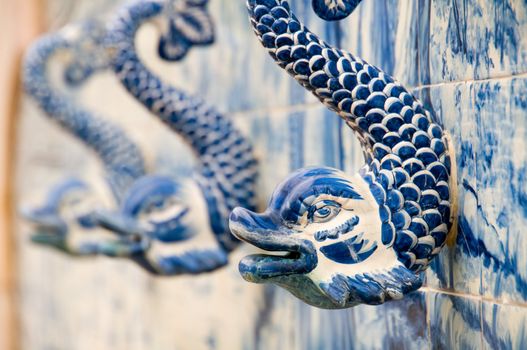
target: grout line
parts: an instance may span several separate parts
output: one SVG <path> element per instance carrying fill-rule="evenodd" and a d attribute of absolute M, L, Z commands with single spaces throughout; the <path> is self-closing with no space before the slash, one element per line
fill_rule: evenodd
<path fill-rule="evenodd" d="M 455 80 L 435 83 L 429 84 L 425 84 L 406 88 L 411 91 L 415 89 L 419 89 L 426 88 L 442 86 L 458 84 L 463 83 L 477 83 L 491 81 L 499 80 L 503 80 L 511 78 L 527 78 L 527 72 L 523 72 L 525 73 L 514 74 L 500 75 L 492 77 L 477 79 Z"/>
<path fill-rule="evenodd" d="M 314 102 L 296 104 L 286 105 L 276 107 L 268 106 L 251 109 L 240 110 L 236 111 L 225 111 L 230 114 L 232 118 L 245 117 L 249 117 L 254 114 L 273 113 L 283 113 L 300 111 L 309 108 L 319 106 L 324 106 L 318 101 L 312 101 Z M 413 86 L 408 86 L 406 87 L 408 91 L 414 91 L 429 88 L 452 85 L 464 83 L 478 83 L 499 80 L 518 78 L 527 78 L 527 72 L 522 73 L 503 75 L 479 79 L 457 80 L 428 84 Z"/>
<path fill-rule="evenodd" d="M 481 295 L 476 295 L 468 293 L 463 293 L 447 290 L 438 289 L 430 287 L 422 287 L 418 290 L 426 293 L 427 292 L 431 292 L 441 294 L 469 299 L 477 301 L 490 303 L 499 305 L 514 306 L 525 308 L 527 308 L 527 302 L 522 302 L 510 301 L 499 299 L 495 299 Z"/>

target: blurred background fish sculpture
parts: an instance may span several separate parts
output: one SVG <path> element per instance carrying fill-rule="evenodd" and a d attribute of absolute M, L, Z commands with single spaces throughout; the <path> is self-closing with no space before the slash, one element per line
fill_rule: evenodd
<path fill-rule="evenodd" d="M 101 47 L 104 40 L 105 32 L 103 24 L 93 21 L 87 21 L 80 24 L 72 24 L 58 32 L 44 36 L 31 46 L 26 54 L 23 74 L 25 90 L 45 113 L 50 121 L 57 124 L 93 151 L 102 162 L 109 191 L 113 196 L 115 203 L 119 202 L 130 185 L 137 179 L 146 174 L 143 157 L 139 149 L 119 126 L 91 112 L 69 95 L 53 84 L 51 77 L 51 62 L 56 59 L 62 63 L 63 79 L 68 88 L 78 87 L 89 79 L 97 71 L 109 68 L 105 52 Z M 84 255 L 103 254 L 113 256 L 133 253 L 138 249 L 137 242 L 131 241 L 126 237 L 118 238 L 99 229 L 96 210 L 101 208 L 103 204 L 99 195 L 85 180 L 78 178 L 69 178 L 50 189 L 43 204 L 36 208 L 23 207 L 22 213 L 31 227 L 33 242 L 53 247 L 73 255 Z"/>
<path fill-rule="evenodd" d="M 138 30 L 143 24 L 162 20 L 169 9 L 169 33 L 161 38 L 158 51 L 165 60 L 180 61 L 192 46 L 213 43 L 213 33 L 211 20 L 205 9 L 207 1 L 181 1 L 169 8 L 170 2 L 150 1 L 134 1 L 121 10 L 109 28 L 109 40 L 116 50 L 112 60 L 112 67 L 125 88 L 152 113 L 188 143 L 197 157 L 199 164 L 193 176 L 185 179 L 176 179 L 164 176 L 148 176 L 141 179 L 131 188 L 123 202 L 119 213 L 107 214 L 103 226 L 120 234 L 134 234 L 136 226 L 144 227 L 141 237 L 150 243 L 142 254 L 135 254 L 132 258 L 153 273 L 162 275 L 193 274 L 211 270 L 226 265 L 228 253 L 239 243 L 231 234 L 228 227 L 228 217 L 231 210 L 240 204 L 255 208 L 256 163 L 250 144 L 234 126 L 230 120 L 207 105 L 205 101 L 165 83 L 145 66 L 136 52 L 135 37 Z"/>

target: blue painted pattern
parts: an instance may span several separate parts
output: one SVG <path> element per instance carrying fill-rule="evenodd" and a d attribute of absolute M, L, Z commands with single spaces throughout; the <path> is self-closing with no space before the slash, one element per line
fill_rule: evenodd
<path fill-rule="evenodd" d="M 152 278 L 127 261 L 106 259 L 74 260 L 28 245 L 23 231 L 16 232 L 20 314 L 23 348 L 112 349 L 190 348 L 195 349 L 420 349 L 452 348 L 525 349 L 526 306 L 520 281 L 524 279 L 527 247 L 522 228 L 526 226 L 525 203 L 525 141 L 526 51 L 527 3 L 513 0 L 493 1 L 483 0 L 451 1 L 385 0 L 363 1 L 347 19 L 337 22 L 321 21 L 312 10 L 312 1 L 290 0 L 291 7 L 306 26 L 329 43 L 354 53 L 396 78 L 417 96 L 451 136 L 458 170 L 459 220 L 462 227 L 426 270 L 425 288 L 397 300 L 375 306 L 361 305 L 342 310 L 326 310 L 311 307 L 274 284 L 249 285 L 239 277 L 236 261 L 254 250 L 243 244 L 229 255 L 230 264 L 207 275 L 175 278 Z M 249 28 L 244 1 L 214 0 L 207 5 L 215 24 L 215 44 L 205 49 L 193 50 L 180 64 L 168 65 L 155 60 L 157 36 L 146 27 L 137 38 L 138 51 L 152 69 L 177 86 L 207 96 L 207 102 L 232 115 L 234 124 L 252 142 L 259 160 L 258 203 L 263 209 L 276 184 L 299 167 L 321 165 L 339 168 L 352 175 L 364 162 L 362 149 L 344 121 L 315 100 L 310 93 L 275 66 Z M 63 139 L 25 99 L 20 113 L 16 197 L 23 203 L 51 178 L 60 176 L 64 166 L 74 168 L 91 162 L 73 145 L 65 150 L 59 146 Z M 188 162 L 188 155 L 177 147 L 177 141 L 135 103 L 125 103 L 123 90 L 113 77 L 102 76 L 81 90 L 83 102 L 107 104 L 117 119 L 121 111 L 128 130 L 135 131 L 155 154 L 156 167 L 166 174 Z M 75 2 L 60 0 L 47 8 L 50 17 L 58 18 L 59 3 L 72 7 L 70 21 L 95 13 L 100 16 L 109 4 L 105 1 L 80 0 Z M 361 232 L 362 217 L 352 234 Z M 326 240 L 324 245 L 341 240 Z M 73 151 L 76 159 L 67 158 Z M 377 250 L 385 248 L 380 241 Z"/>
<path fill-rule="evenodd" d="M 338 295 L 327 295 L 335 306 L 346 307 L 362 302 L 380 302 L 397 297 L 420 286 L 419 278 L 404 270 L 416 272 L 423 271 L 442 248 L 453 220 L 450 209 L 454 202 L 450 194 L 450 159 L 446 138 L 442 129 L 418 100 L 390 76 L 359 58 L 328 45 L 302 25 L 292 12 L 287 1 L 248 0 L 251 22 L 258 37 L 275 61 L 330 109 L 338 113 L 358 135 L 366 154 L 367 164 L 360 172 L 376 202 L 381 223 L 380 241 L 388 248 L 394 250 L 403 267 L 397 269 L 397 273 L 389 273 L 387 279 L 400 278 L 398 292 L 388 292 L 398 284 L 390 281 L 388 286 L 370 291 L 375 295 L 356 294 L 353 288 L 362 288 L 353 282 Z M 326 211 L 319 222 L 329 223 L 338 217 L 340 209 L 332 210 L 332 204 L 316 203 L 327 195 L 334 195 L 337 203 L 350 198 L 340 194 L 339 188 L 343 182 L 351 189 L 353 180 L 320 177 L 306 185 L 305 177 L 320 176 L 315 168 L 306 173 L 297 173 L 288 178 L 276 191 L 266 213 L 260 216 L 237 209 L 231 217 L 231 227 L 236 236 L 253 244 L 262 238 L 253 232 L 267 233 L 270 220 L 277 227 L 274 239 L 281 241 L 280 226 L 287 227 L 287 241 L 293 240 L 290 228 L 298 225 L 297 232 L 303 232 L 306 228 L 296 201 L 289 199 L 289 193 L 301 193 L 300 198 L 311 199 L 307 204 Z M 265 281 L 258 276 L 248 276 L 252 264 L 266 270 L 277 269 L 273 275 L 290 275 L 289 262 L 282 267 L 273 259 L 274 268 L 250 257 L 239 265 L 243 276 L 253 281 Z M 371 256 L 376 247 L 376 242 L 367 242 L 371 245 L 361 242 L 353 248 L 361 248 L 356 252 L 350 248 L 349 253 L 365 260 Z M 290 282 L 282 278 L 274 282 L 284 285 L 307 301 L 313 303 L 312 296 L 303 296 L 295 276 Z M 351 242 L 345 241 L 339 245 L 325 246 L 321 251 L 325 256 L 332 248 L 338 251 L 330 255 L 332 260 L 353 261 L 353 258 L 341 259 L 342 245 Z M 346 274 L 331 278 L 342 280 L 346 286 Z M 381 279 L 373 278 L 371 283 L 387 283 Z M 255 216 L 252 221 L 245 218 L 241 224 L 240 217 Z M 368 270 L 363 275 L 362 281 L 368 280 Z M 300 255 L 299 261 L 306 259 L 306 255 Z M 391 266 L 390 260 L 386 260 L 386 265 Z"/>
<path fill-rule="evenodd" d="M 74 55 L 76 59 L 65 69 L 65 78 L 67 82 L 76 84 L 88 78 L 99 65 L 104 66 L 104 61 L 99 63 L 101 52 L 94 49 L 101 41 L 98 31 L 93 32 L 94 26 L 93 22 L 88 22 L 76 28 L 70 27 L 59 33 L 50 35 L 41 39 L 31 47 L 26 56 L 24 67 L 24 85 L 26 90 L 46 113 L 48 117 L 77 138 L 94 151 L 102 161 L 108 174 L 108 180 L 112 187 L 116 197 L 120 198 L 131 182 L 145 173 L 142 155 L 137 147 L 124 133 L 118 126 L 102 118 L 91 113 L 71 100 L 52 86 L 49 80 L 48 64 L 50 59 L 59 52 L 66 51 Z M 95 37 L 89 37 L 89 32 Z"/>
<path fill-rule="evenodd" d="M 94 73 L 105 68 L 107 61 L 103 50 L 97 50 L 104 38 L 104 32 L 101 24 L 92 21 L 88 21 L 78 25 L 72 25 L 55 34 L 48 35 L 38 40 L 28 51 L 25 58 L 23 79 L 25 90 L 37 103 L 49 119 L 71 134 L 96 153 L 104 165 L 107 181 L 116 201 L 121 200 L 128 187 L 138 178 L 146 174 L 143 158 L 139 149 L 120 127 L 91 112 L 77 103 L 50 82 L 50 68 L 51 60 L 61 53 L 69 53 L 72 57 L 64 68 L 63 78 L 71 86 L 77 86 L 85 81 Z M 73 255 L 101 254 L 116 255 L 121 248 L 99 243 L 95 240 L 84 242 L 77 246 L 73 246 L 68 243 L 68 237 L 76 226 L 81 230 L 93 230 L 98 224 L 93 212 L 98 204 L 90 200 L 94 195 L 91 188 L 82 179 L 69 179 L 51 188 L 43 205 L 35 209 L 23 209 L 22 214 L 33 226 L 32 240 L 37 243 L 48 245 Z M 126 242 L 132 246 L 136 246 L 136 242 Z"/>
<path fill-rule="evenodd" d="M 166 13 L 166 3 L 159 1 L 138 1 L 125 6 L 111 23 L 108 30 L 108 43 L 117 49 L 111 60 L 112 68 L 127 91 L 190 145 L 199 160 L 198 169 L 191 179 L 181 180 L 153 175 L 139 180 L 129 191 L 122 203 L 120 214 L 105 215 L 101 222 L 104 227 L 113 231 L 133 235 L 142 226 L 142 238 L 152 243 L 141 253 L 131 257 L 148 270 L 157 274 L 171 275 L 209 271 L 227 264 L 227 253 L 235 248 L 238 242 L 230 233 L 228 227 L 228 214 L 235 206 L 244 205 L 255 208 L 254 189 L 256 178 L 256 163 L 250 144 L 233 125 L 231 121 L 210 107 L 202 100 L 164 82 L 145 66 L 136 52 L 135 43 L 136 32 L 145 23 L 161 19 Z M 171 61 L 180 61 L 192 45 L 209 43 L 213 38 L 208 17 L 204 11 L 207 1 L 179 3 L 170 15 L 170 32 L 161 38 L 160 45 L 161 57 Z M 176 242 L 184 240 L 203 241 L 200 237 L 210 231 L 215 240 L 209 243 L 210 248 L 201 247 L 199 243 L 195 247 L 180 251 L 174 246 Z M 199 22 L 197 26 L 179 23 L 182 21 Z M 168 254 L 172 246 L 175 250 Z"/>
<path fill-rule="evenodd" d="M 359 222 L 359 216 L 354 216 L 345 222 L 341 225 L 331 229 L 318 231 L 315 234 L 315 239 L 318 241 L 324 241 L 327 239 L 337 239 L 342 234 L 350 233 Z M 324 209 L 329 210 L 326 204 Z"/>

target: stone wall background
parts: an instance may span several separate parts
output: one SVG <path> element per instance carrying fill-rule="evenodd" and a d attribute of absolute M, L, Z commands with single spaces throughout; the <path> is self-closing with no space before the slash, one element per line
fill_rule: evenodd
<path fill-rule="evenodd" d="M 16 230 L 22 348 L 27 349 L 449 349 L 492 349 L 527 348 L 527 235 L 523 232 L 527 224 L 527 2 L 520 0 L 366 0 L 351 17 L 339 23 L 325 23 L 313 14 L 308 0 L 293 0 L 292 7 L 314 32 L 333 44 L 345 48 L 387 71 L 415 91 L 450 133 L 456 146 L 460 203 L 460 228 L 455 246 L 446 247 L 427 272 L 426 287 L 402 300 L 379 306 L 362 306 L 340 311 L 327 311 L 308 307 L 278 287 L 247 284 L 237 274 L 237 260 L 252 249 L 245 245 L 231 255 L 229 267 L 198 277 L 152 278 L 130 262 L 102 258 L 75 260 L 29 243 L 27 228 L 19 221 Z M 243 0 L 211 0 L 209 7 L 216 24 L 217 41 L 212 47 L 194 49 L 182 64 L 165 64 L 155 57 L 155 29 L 142 29 L 138 43 L 150 67 L 175 85 L 197 93 L 231 117 L 254 144 L 261 163 L 259 200 L 263 208 L 275 185 L 292 170 L 306 165 L 326 165 L 354 171 L 364 162 L 352 132 L 272 62 L 250 31 Z M 40 199 L 47 188 L 68 174 L 87 176 L 94 186 L 101 186 L 101 166 L 83 147 L 48 121 L 27 97 L 21 103 L 17 158 L 17 203 L 29 203 Z M 80 102 L 120 123 L 142 147 L 151 167 L 164 172 L 187 171 L 193 162 L 182 144 L 125 92 L 111 73 L 101 73 L 71 95 Z M 69 21 L 110 12 L 121 0 L 77 1 L 47 0 L 48 27 L 57 28 Z"/>

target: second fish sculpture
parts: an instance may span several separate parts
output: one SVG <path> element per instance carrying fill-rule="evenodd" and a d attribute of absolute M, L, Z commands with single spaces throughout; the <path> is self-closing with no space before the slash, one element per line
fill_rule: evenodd
<path fill-rule="evenodd" d="M 237 206 L 255 207 L 256 162 L 250 144 L 234 126 L 230 120 L 210 107 L 201 99 L 187 94 L 163 81 L 144 65 L 136 51 L 136 33 L 142 25 L 166 20 L 166 7 L 168 2 L 147 0 L 133 2 L 122 9 L 109 27 L 108 45 L 114 49 L 111 64 L 119 79 L 127 90 L 150 111 L 190 145 L 200 163 L 192 177 L 181 179 L 157 175 L 147 176 L 139 180 L 128 192 L 122 203 L 120 212 L 103 215 L 102 222 L 105 227 L 121 235 L 137 234 L 137 227 L 143 227 L 139 238 L 147 242 L 144 250 L 129 257 L 152 273 L 163 275 L 194 274 L 213 270 L 228 263 L 228 254 L 240 242 L 231 235 L 228 225 L 229 212 Z M 159 48 L 160 57 L 174 61 L 181 60 L 192 46 L 210 44 L 212 40 L 212 24 L 205 8 L 207 1 L 178 1 L 175 11 L 170 12 L 169 35 L 162 38 Z"/>
<path fill-rule="evenodd" d="M 337 169 L 323 167 L 301 169 L 290 175 L 273 193 L 267 210 L 261 215 L 239 207 L 231 213 L 230 227 L 237 237 L 264 250 L 285 253 L 279 255 L 261 254 L 245 257 L 238 267 L 246 281 L 274 283 L 285 288 L 309 304 L 329 309 L 350 307 L 361 303 L 379 304 L 392 299 L 398 299 L 420 287 L 422 283 L 419 274 L 441 250 L 452 226 L 455 210 L 453 153 L 445 132 L 417 98 L 389 75 L 358 57 L 325 43 L 303 25 L 292 12 L 287 0 L 249 0 L 248 5 L 251 23 L 258 38 L 277 64 L 340 116 L 355 133 L 362 145 L 367 164 L 355 175 L 348 175 Z"/>
<path fill-rule="evenodd" d="M 103 164 L 108 187 L 116 203 L 121 201 L 126 191 L 134 181 L 146 174 L 143 158 L 139 149 L 119 126 L 88 110 L 53 84 L 51 71 L 51 61 L 63 55 L 63 77 L 67 86 L 71 87 L 82 84 L 96 71 L 104 68 L 107 62 L 104 57 L 104 51 L 97 49 L 104 39 L 104 32 L 101 24 L 94 21 L 86 21 L 81 24 L 69 25 L 57 33 L 46 35 L 30 47 L 25 57 L 23 78 L 25 90 L 37 103 L 51 121 L 57 124 L 96 154 Z M 87 255 L 102 254 L 110 256 L 129 255 L 139 250 L 142 243 L 129 236 L 116 236 L 107 232 L 105 241 L 100 238 L 105 232 L 98 227 L 99 223 L 96 211 L 101 208 L 101 199 L 84 179 L 68 178 L 50 190 L 44 204 L 36 209 L 23 209 L 24 218 L 32 225 L 32 240 L 37 243 L 53 247 L 72 255 Z"/>

